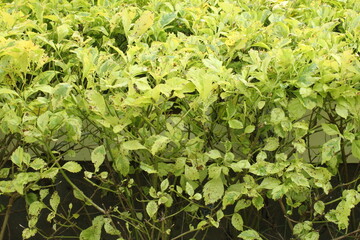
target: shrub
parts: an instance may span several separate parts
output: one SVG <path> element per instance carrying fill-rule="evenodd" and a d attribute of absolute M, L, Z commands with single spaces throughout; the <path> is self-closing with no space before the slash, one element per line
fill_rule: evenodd
<path fill-rule="evenodd" d="M 320 239 L 355 237 L 358 232 L 359 213 L 353 209 L 360 201 L 359 175 L 360 143 L 360 68 L 359 55 L 360 5 L 357 0 L 230 1 L 128 1 L 100 0 L 96 1 L 16 0 L 0 4 L 0 104 L 1 149 L 0 192 L 10 204 L 3 204 L 4 218 L 0 239 L 4 239 L 13 203 L 24 200 L 27 223 L 22 232 L 22 238 L 51 239 L 79 238 L 84 240 L 113 239 L 210 239 L 215 230 L 231 239 Z"/>

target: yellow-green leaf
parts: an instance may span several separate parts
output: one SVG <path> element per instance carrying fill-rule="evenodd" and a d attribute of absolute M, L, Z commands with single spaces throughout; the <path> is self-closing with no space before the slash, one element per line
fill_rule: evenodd
<path fill-rule="evenodd" d="M 209 181 L 204 185 L 203 194 L 205 202 L 205 204 L 209 204 L 214 203 L 219 200 L 223 196 L 224 192 L 224 186 L 222 181 L 220 177 L 216 178 L 214 178 Z"/>
<path fill-rule="evenodd" d="M 62 167 L 64 169 L 70 172 L 75 173 L 80 172 L 82 168 L 80 164 L 76 162 L 72 161 L 68 161 L 70 162 L 66 162 Z"/>
<path fill-rule="evenodd" d="M 149 11 L 144 11 L 140 17 L 135 23 L 133 28 L 131 32 L 131 36 L 135 38 L 140 36 L 143 34 L 153 25 L 154 21 L 154 13 L 153 13 Z"/>

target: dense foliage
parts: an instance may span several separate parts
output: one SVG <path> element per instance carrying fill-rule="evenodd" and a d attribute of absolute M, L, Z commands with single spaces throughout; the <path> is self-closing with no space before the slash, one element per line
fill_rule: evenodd
<path fill-rule="evenodd" d="M 184 0 L 151 1 L 81 0 L 16 0 L 0 2 L 0 128 L 1 134 L 0 193 L 6 201 L 2 208 L 4 218 L 0 239 L 11 236 L 11 225 L 8 231 L 7 224 L 14 214 L 11 208 L 14 202 L 23 200 L 26 208 L 27 223 L 22 232 L 23 239 L 52 239 L 79 238 L 84 240 L 113 239 L 212 239 L 209 234 L 217 231 L 229 239 L 322 239 L 359 237 L 359 215 L 355 207 L 360 201 L 359 168 L 360 156 L 360 2 L 356 0 Z M 68 184 L 68 191 L 60 187 Z"/>

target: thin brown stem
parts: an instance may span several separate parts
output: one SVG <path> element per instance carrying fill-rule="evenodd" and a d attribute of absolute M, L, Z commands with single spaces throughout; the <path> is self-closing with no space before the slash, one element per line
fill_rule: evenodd
<path fill-rule="evenodd" d="M 11 207 L 12 209 L 13 204 L 15 201 L 20 195 L 17 193 L 13 193 L 10 198 L 8 203 L 7 208 L 3 222 L 1 229 L 0 236 L 0 240 L 3 240 L 5 235 L 6 228 L 8 223 L 11 212 Z"/>
<path fill-rule="evenodd" d="M 279 203 L 285 218 L 286 218 L 288 224 L 291 230 L 293 230 L 293 225 L 291 221 L 287 216 L 285 207 L 283 201 L 282 203 L 282 199 L 279 199 L 278 201 Z"/>
<path fill-rule="evenodd" d="M 334 240 L 338 240 L 343 239 L 355 234 L 360 232 L 360 228 L 356 230 L 340 237 L 332 239 Z"/>

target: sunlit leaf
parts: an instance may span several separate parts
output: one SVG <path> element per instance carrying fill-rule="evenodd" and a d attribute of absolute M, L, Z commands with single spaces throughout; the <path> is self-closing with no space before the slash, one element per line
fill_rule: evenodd
<path fill-rule="evenodd" d="M 82 169 L 81 165 L 78 163 L 73 161 L 69 161 L 65 163 L 62 167 L 64 169 L 70 172 L 75 173 L 80 172 Z"/>
<path fill-rule="evenodd" d="M 360 159 L 360 140 L 354 140 L 352 143 L 352 153 L 356 158 Z"/>
<path fill-rule="evenodd" d="M 139 19 L 135 22 L 134 26 L 131 32 L 131 36 L 134 38 L 141 36 L 143 34 L 153 25 L 154 21 L 154 13 L 153 13 L 149 11 L 144 11 L 141 15 Z"/>
<path fill-rule="evenodd" d="M 230 121 L 229 119 L 229 124 L 230 128 L 237 129 L 242 129 L 243 127 L 243 123 L 241 121 L 233 119 L 231 119 Z"/>
<path fill-rule="evenodd" d="M 240 214 L 236 213 L 234 213 L 231 219 L 231 222 L 235 229 L 240 230 L 238 231 L 242 231 L 243 229 L 243 225 L 244 223 L 242 218 Z"/>
<path fill-rule="evenodd" d="M 50 198 L 50 205 L 55 212 L 56 212 L 58 207 L 60 203 L 60 197 L 57 191 L 55 191 Z"/>
<path fill-rule="evenodd" d="M 122 144 L 122 147 L 127 150 L 133 150 L 146 149 L 146 147 L 141 144 L 138 140 L 129 140 L 131 141 L 127 141 Z"/>
<path fill-rule="evenodd" d="M 335 124 L 327 124 L 323 123 L 322 126 L 323 129 L 326 134 L 331 135 L 335 135 L 340 134 L 340 132 L 338 128 Z"/>
<path fill-rule="evenodd" d="M 317 214 L 322 214 L 324 212 L 325 206 L 324 202 L 320 201 L 317 201 L 314 205 L 314 209 Z"/>
<path fill-rule="evenodd" d="M 96 147 L 91 153 L 91 160 L 94 165 L 95 169 L 95 172 L 99 171 L 99 167 L 101 166 L 105 159 L 105 153 L 106 155 L 105 148 L 102 144 L 101 146 Z"/>
<path fill-rule="evenodd" d="M 104 224 L 104 216 L 96 216 L 92 221 L 92 225 L 89 227 L 83 230 L 80 234 L 80 240 L 100 240 L 101 238 L 101 231 Z"/>
<path fill-rule="evenodd" d="M 150 218 L 154 218 L 156 213 L 157 213 L 158 209 L 158 206 L 156 202 L 154 201 L 150 201 L 146 206 L 146 211 Z"/>
<path fill-rule="evenodd" d="M 223 196 L 224 192 L 224 186 L 222 181 L 220 177 L 216 178 L 214 178 L 208 181 L 204 186 L 203 193 L 204 199 L 206 204 L 210 204 L 215 202 L 219 200 Z"/>
<path fill-rule="evenodd" d="M 246 240 L 260 240 L 262 239 L 259 235 L 255 230 L 247 230 L 242 232 L 237 236 L 240 238 Z"/>
<path fill-rule="evenodd" d="M 30 160 L 31 157 L 29 153 L 24 152 L 23 148 L 22 147 L 18 147 L 12 154 L 11 157 L 11 161 L 19 167 L 21 167 L 22 163 L 25 163 L 27 165 L 29 164 Z"/>

